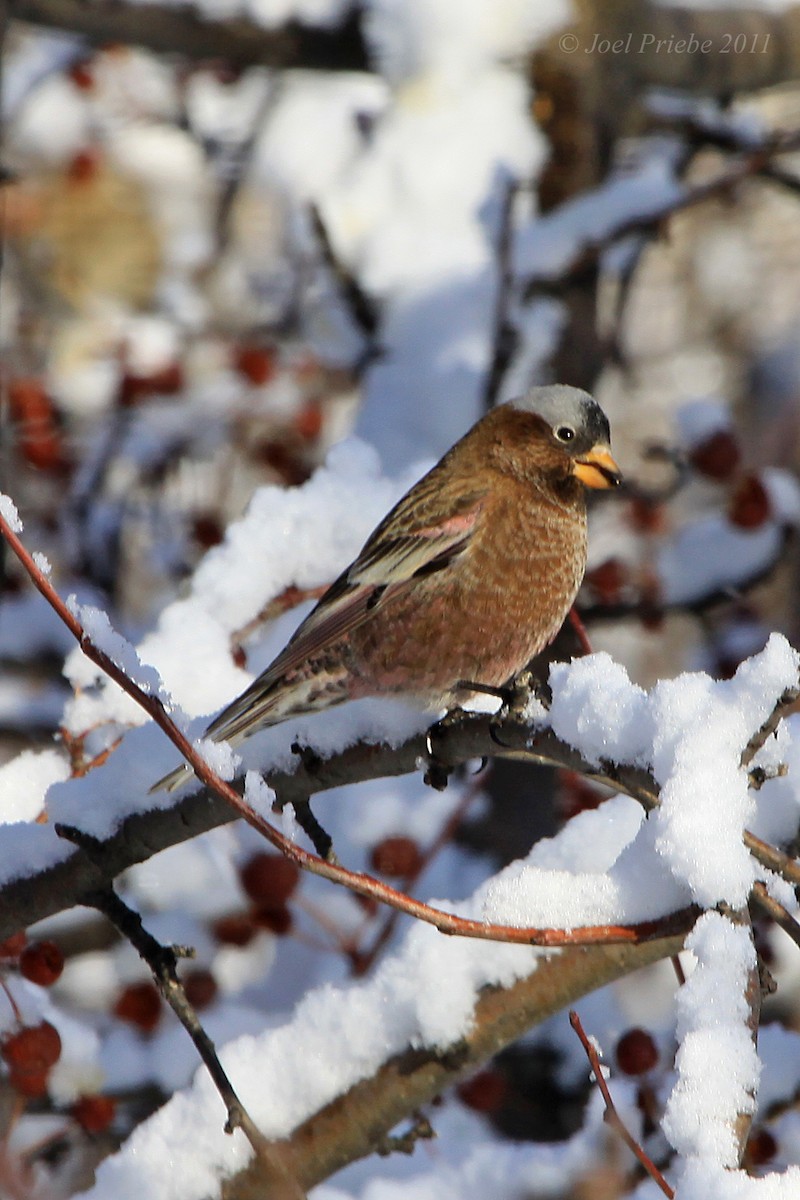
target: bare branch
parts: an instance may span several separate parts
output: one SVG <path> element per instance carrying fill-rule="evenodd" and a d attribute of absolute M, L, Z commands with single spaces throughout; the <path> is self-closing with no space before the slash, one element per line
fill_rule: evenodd
<path fill-rule="evenodd" d="M 672 1200 L 675 1192 L 641 1146 L 633 1137 L 618 1114 L 603 1074 L 598 1054 L 585 1032 L 577 1012 L 571 1011 L 569 1015 L 570 1023 L 580 1040 L 589 1061 L 591 1069 L 601 1093 L 606 1107 L 606 1120 L 615 1130 L 664 1194 Z"/>
<path fill-rule="evenodd" d="M 361 32 L 359 11 L 355 8 L 339 28 L 327 29 L 305 26 L 292 22 L 274 30 L 242 18 L 225 21 L 207 20 L 192 8 L 152 5 L 143 10 L 140 5 L 99 0 L 8 0 L 7 11 L 13 19 L 58 29 L 75 35 L 96 46 L 112 43 L 138 44 L 157 52 L 179 54 L 196 59 L 223 59 L 234 65 L 331 70 L 369 70 L 367 55 Z"/>

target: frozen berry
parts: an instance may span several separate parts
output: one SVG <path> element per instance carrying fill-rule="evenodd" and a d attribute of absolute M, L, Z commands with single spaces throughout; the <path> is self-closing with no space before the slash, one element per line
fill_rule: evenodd
<path fill-rule="evenodd" d="M 310 402 L 297 415 L 294 420 L 296 430 L 305 441 L 314 441 L 319 437 L 323 424 L 323 415 L 321 406 L 315 402 Z"/>
<path fill-rule="evenodd" d="M 613 556 L 586 573 L 585 579 L 586 583 L 601 604 L 612 605 L 620 601 L 622 589 L 628 581 L 629 573 L 626 564 Z"/>
<path fill-rule="evenodd" d="M 68 70 L 67 74 L 74 85 L 81 91 L 91 91 L 94 86 L 94 78 L 90 64 L 87 60 L 80 60 L 72 65 Z"/>
<path fill-rule="evenodd" d="M 739 467 L 741 456 L 739 445 L 736 436 L 729 430 L 720 429 L 710 435 L 696 445 L 689 454 L 689 461 L 698 472 L 716 481 L 724 481 L 731 478 Z"/>
<path fill-rule="evenodd" d="M 416 875 L 421 868 L 423 860 L 421 851 L 416 841 L 406 836 L 393 836 L 385 838 L 372 849 L 370 861 L 373 870 L 388 877 L 403 878 Z"/>
<path fill-rule="evenodd" d="M 58 945 L 52 941 L 44 940 L 31 943 L 25 947 L 20 957 L 19 968 L 22 975 L 27 979 L 43 987 L 51 986 L 60 976 L 64 967 L 64 956 Z"/>
<path fill-rule="evenodd" d="M 496 1070 L 490 1068 L 480 1072 L 458 1086 L 457 1093 L 462 1102 L 467 1106 L 475 1111 L 487 1113 L 494 1112 L 502 1105 L 507 1096 L 508 1088 L 505 1078 Z"/>
<path fill-rule="evenodd" d="M 744 529 L 755 529 L 764 524 L 771 517 L 771 506 L 768 493 L 757 475 L 750 474 L 743 477 L 735 490 L 728 507 L 728 517 L 732 524 Z"/>
<path fill-rule="evenodd" d="M 666 527 L 666 507 L 662 502 L 642 497 L 634 497 L 630 503 L 628 512 L 631 525 L 638 533 L 651 534 L 663 532 Z"/>
<path fill-rule="evenodd" d="M 144 1032 L 152 1032 L 158 1023 L 161 1013 L 161 999 L 158 991 L 154 984 L 146 982 L 129 985 L 122 990 L 114 1006 L 114 1014 L 124 1021 L 136 1026 Z"/>
<path fill-rule="evenodd" d="M 242 913 L 227 915 L 219 918 L 212 924 L 212 931 L 216 939 L 222 943 L 242 947 L 248 944 L 253 938 L 257 930 L 254 920 L 249 914 Z"/>
<path fill-rule="evenodd" d="M 778 1148 L 777 1143 L 772 1133 L 763 1126 L 753 1131 L 748 1140 L 746 1150 L 746 1158 L 753 1166 L 759 1166 L 771 1161 L 775 1157 Z"/>
<path fill-rule="evenodd" d="M 251 900 L 261 907 L 273 907 L 277 909 L 283 907 L 296 888 L 299 877 L 299 868 L 284 855 L 259 852 L 251 857 L 240 869 L 240 877 L 243 888 Z"/>
<path fill-rule="evenodd" d="M 46 1074 L 59 1059 L 61 1052 L 61 1038 L 54 1026 L 46 1021 L 34 1026 L 26 1026 L 4 1038 L 0 1051 L 12 1074 L 17 1076 Z"/>
<path fill-rule="evenodd" d="M 84 149 L 76 153 L 68 164 L 66 173 L 68 181 L 75 184 L 84 184 L 94 179 L 97 174 L 100 164 L 100 153 L 94 149 Z"/>
<path fill-rule="evenodd" d="M 186 998 L 195 1010 L 201 1010 L 209 1006 L 215 1000 L 218 990 L 218 986 L 216 980 L 210 971 L 200 968 L 194 968 L 186 972 L 182 981 Z"/>
<path fill-rule="evenodd" d="M 266 906 L 259 906 L 253 910 L 253 916 L 258 926 L 269 931 L 278 936 L 283 936 L 289 933 L 293 924 L 291 912 L 286 906 L 274 907 L 270 904 Z"/>
<path fill-rule="evenodd" d="M 275 350 L 271 348 L 250 344 L 241 344 L 235 348 L 233 358 L 234 366 L 238 373 L 254 385 L 259 386 L 263 385 L 270 381 L 276 373 L 277 367 L 277 358 Z"/>
<path fill-rule="evenodd" d="M 632 1028 L 621 1037 L 616 1048 L 616 1057 L 618 1065 L 623 1072 L 633 1076 L 643 1074 L 652 1069 L 658 1063 L 658 1050 L 652 1035 L 644 1029 L 638 1028 Z"/>
<path fill-rule="evenodd" d="M 88 1094 L 80 1097 L 70 1108 L 71 1115 L 82 1128 L 88 1133 L 95 1134 L 103 1132 L 111 1125 L 116 1113 L 116 1103 L 113 1098 L 99 1094 Z"/>

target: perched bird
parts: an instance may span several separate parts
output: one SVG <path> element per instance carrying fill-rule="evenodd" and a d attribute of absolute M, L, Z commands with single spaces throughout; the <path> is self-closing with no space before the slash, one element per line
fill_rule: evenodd
<path fill-rule="evenodd" d="M 589 394 L 566 385 L 539 387 L 490 411 L 398 502 L 369 537 L 356 559 L 333 583 L 278 656 L 208 727 L 207 736 L 236 743 L 263 727 L 360 697 L 398 694 L 434 711 L 455 704 L 463 680 L 498 688 L 508 682 L 556 636 L 573 602 L 585 571 L 587 530 L 584 488 L 610 488 L 622 478 L 610 451 L 608 418 Z M 153 786 L 172 790 L 190 776 L 184 765 Z"/>

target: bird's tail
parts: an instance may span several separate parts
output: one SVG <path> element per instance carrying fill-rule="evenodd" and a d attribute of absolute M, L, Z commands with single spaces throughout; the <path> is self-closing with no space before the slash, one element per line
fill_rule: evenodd
<path fill-rule="evenodd" d="M 326 682 L 309 678 L 299 678 L 290 684 L 283 680 L 277 685 L 260 677 L 216 717 L 207 728 L 205 735 L 215 741 L 227 741 L 234 746 L 259 730 L 297 716 L 305 715 L 340 703 L 348 698 L 346 689 L 341 680 L 331 678 Z M 187 763 L 183 763 L 155 783 L 149 790 L 150 794 L 162 791 L 174 792 L 189 781 L 195 773 Z"/>

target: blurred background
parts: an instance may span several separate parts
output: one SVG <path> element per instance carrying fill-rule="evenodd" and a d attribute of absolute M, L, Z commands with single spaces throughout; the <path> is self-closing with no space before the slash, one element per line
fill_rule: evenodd
<path fill-rule="evenodd" d="M 426 468 L 488 407 L 535 383 L 558 381 L 590 389 L 607 410 L 626 487 L 592 507 L 589 568 L 578 606 L 594 647 L 610 651 L 643 686 L 691 668 L 725 679 L 777 629 L 800 642 L 797 525 L 800 519 L 800 5 L 784 2 L 676 5 L 628 0 L 199 0 L 198 5 L 25 0 L 3 4 L 0 484 L 24 517 L 28 544 L 47 554 L 58 590 L 99 605 L 134 643 L 187 588 L 194 569 L 264 485 L 301 489 L 335 444 L 352 435 L 372 444 L 388 477 Z M 0 601 L 0 761 L 57 745 L 76 771 L 86 770 L 89 731 L 63 719 L 71 689 L 61 673 L 70 638 L 6 555 Z M 603 797 L 582 779 L 503 763 L 468 793 L 476 802 L 436 892 L 461 870 L 471 882 Z M 559 1052 L 543 1038 L 492 1074 L 468 1101 L 517 1137 L 557 1138 L 575 1127 L 576 1085 L 558 1078 Z M 324 974 L 304 948 L 276 997 L 246 992 L 260 976 L 252 964 L 227 988 L 262 1020 Z M 402 880 L 420 871 L 418 839 L 399 824 L 376 831 L 372 864 Z M 198 916 L 230 959 L 256 937 L 247 884 L 231 911 Z M 231 636 L 231 654 L 241 667 L 271 621 L 312 594 L 291 586 Z M 174 1084 L 141 1071 L 115 1083 L 132 1101 L 127 1126 Z M 297 928 L 283 898 L 257 934 L 272 941 Z M 91 946 L 63 929 L 59 938 L 79 979 Z M 366 970 L 357 945 L 341 936 L 339 973 Z M 101 1025 L 109 1020 L 128 967 L 106 989 Z M 256 852 L 246 834 L 230 858 L 241 872 Z M 170 905 L 141 883 L 139 900 L 161 912 Z M 551 653 L 562 657 L 580 650 L 570 631 Z M 796 1023 L 790 988 L 780 993 L 781 1015 Z M 209 964 L 203 980 L 211 1004 L 218 983 Z M 437 807 L 425 836 L 453 816 Z M 152 1014 L 134 1029 L 139 1039 L 153 1035 Z M 63 1001 L 80 1008 L 78 981 Z"/>

